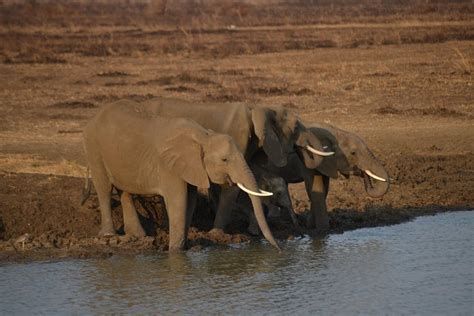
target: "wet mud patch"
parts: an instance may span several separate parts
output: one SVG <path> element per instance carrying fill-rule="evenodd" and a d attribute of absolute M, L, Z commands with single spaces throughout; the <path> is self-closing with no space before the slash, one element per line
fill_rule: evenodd
<path fill-rule="evenodd" d="M 374 72 L 366 74 L 366 76 L 371 77 L 394 77 L 397 75 L 392 72 L 388 71 L 377 71 L 375 72 Z"/>
<path fill-rule="evenodd" d="M 177 86 L 169 87 L 165 88 L 166 91 L 181 92 L 197 92 L 199 91 L 195 89 L 190 87 L 183 86 L 179 85 L 181 86 Z"/>
<path fill-rule="evenodd" d="M 75 121 L 80 120 L 84 120 L 88 119 L 88 117 L 83 115 L 78 115 L 66 113 L 60 113 L 56 114 L 47 115 L 46 114 L 47 118 L 54 120 L 66 120 L 66 121 L 70 120 Z"/>
<path fill-rule="evenodd" d="M 142 102 L 151 99 L 155 97 L 155 95 L 148 93 L 150 94 L 126 94 L 122 95 L 106 94 L 95 95 L 89 98 L 90 100 L 101 103 L 108 103 L 116 101 L 123 99 L 128 99 L 133 100 L 137 102 Z"/>
<path fill-rule="evenodd" d="M 142 102 L 150 99 L 155 98 L 155 95 L 151 94 L 147 94 L 143 95 L 139 94 L 127 94 L 121 97 L 122 98 L 129 99 L 138 102 Z"/>
<path fill-rule="evenodd" d="M 99 95 L 94 95 L 88 98 L 89 99 L 96 102 L 103 103 L 107 103 L 116 101 L 122 98 L 118 95 L 106 94 L 101 94 Z"/>
<path fill-rule="evenodd" d="M 468 118 L 472 118 L 473 116 L 472 114 L 459 111 L 440 106 L 441 107 L 430 107 L 422 108 L 418 107 L 404 108 L 400 108 L 389 105 L 387 106 L 380 107 L 372 111 L 373 113 L 381 115 L 393 115 L 416 116 L 437 116 L 441 117 Z"/>
<path fill-rule="evenodd" d="M 71 83 L 74 85 L 84 85 L 88 86 L 92 84 L 89 81 L 85 80 L 77 80 Z"/>
<path fill-rule="evenodd" d="M 305 88 L 299 89 L 295 89 L 284 87 L 250 87 L 249 90 L 251 93 L 256 94 L 268 96 L 273 96 L 294 95 L 300 96 L 307 95 L 313 95 L 314 93 L 311 89 Z"/>
<path fill-rule="evenodd" d="M 97 108 L 97 105 L 91 102 L 81 101 L 64 101 L 62 102 L 58 102 L 51 105 L 49 107 L 53 108 L 64 109 L 72 109 L 91 108 Z"/>
<path fill-rule="evenodd" d="M 51 80 L 55 78 L 54 76 L 48 75 L 39 75 L 37 76 L 26 76 L 21 79 L 21 81 L 25 83 L 34 82 L 43 82 Z"/>
<path fill-rule="evenodd" d="M 115 81 L 113 82 L 108 82 L 104 83 L 104 86 L 107 87 L 124 86 L 126 86 L 129 84 L 125 81 Z"/>
<path fill-rule="evenodd" d="M 87 57 L 97 57 L 120 56 L 131 56 L 136 53 L 140 54 L 148 52 L 152 50 L 152 47 L 150 45 L 142 43 L 136 41 L 136 39 L 131 38 L 129 42 L 124 41 L 120 42 L 106 38 L 106 36 L 102 36 L 102 38 L 97 38 L 86 40 L 86 43 L 78 44 L 71 43 L 70 51 L 72 51 L 80 55 Z"/>
<path fill-rule="evenodd" d="M 205 77 L 194 76 L 187 73 L 182 73 L 175 76 L 164 76 L 154 79 L 139 81 L 135 84 L 140 85 L 158 85 L 163 86 L 180 84 L 185 83 L 200 85 L 212 85 L 219 86 L 219 84 Z"/>
<path fill-rule="evenodd" d="M 2 173 L 0 179 L 0 261 L 45 260 L 64 258 L 97 258 L 115 255 L 134 255 L 140 253 L 154 253 L 167 250 L 168 238 L 168 220 L 162 199 L 158 196 L 147 198 L 136 196 L 134 202 L 139 214 L 139 218 L 147 234 L 145 238 L 135 238 L 124 235 L 122 213 L 118 195 L 114 193 L 112 201 L 114 225 L 119 235 L 107 238 L 97 237 L 100 226 L 100 213 L 97 198 L 94 192 L 84 206 L 79 204 L 84 179 L 50 175 Z M 460 176 L 450 176 L 446 179 L 460 188 L 448 194 L 441 194 L 428 189 L 436 184 L 436 179 L 428 182 L 415 176 L 406 177 L 403 172 L 433 175 L 434 179 L 440 172 L 430 166 L 440 166 L 439 158 L 414 157 L 411 161 L 412 168 L 408 165 L 400 167 L 403 174 L 394 174 L 401 186 L 408 187 L 419 181 L 429 186 L 421 198 L 415 191 L 414 198 L 404 197 L 408 202 L 427 206 L 401 206 L 397 188 L 392 199 L 388 197 L 388 204 L 367 204 L 365 199 L 353 200 L 357 193 L 353 192 L 352 186 L 333 187 L 334 194 L 343 207 L 337 207 L 330 212 L 330 234 L 358 228 L 398 224 L 422 215 L 434 214 L 438 212 L 473 208 L 472 201 L 465 186 L 465 179 Z M 210 234 L 214 216 L 206 196 L 199 195 L 196 209 L 189 234 L 189 246 L 192 250 L 210 246 L 252 242 L 262 237 L 253 237 L 247 234 L 248 218 L 243 212 L 234 212 L 231 224 L 228 228 L 226 234 Z M 294 239 L 303 234 L 316 237 L 321 236 L 319 231 L 304 229 L 308 210 L 308 201 L 297 201 L 297 216 L 300 227 L 296 227 L 288 218 L 269 223 L 274 236 L 280 240 Z M 447 200 L 436 200 L 436 205 L 430 205 L 429 201 L 433 201 L 432 195 L 453 195 Z M 444 163 L 460 160 L 464 161 L 461 167 L 471 162 L 462 157 L 440 160 Z M 452 205 L 457 201 L 463 201 L 464 205 Z M 418 171 L 420 164 L 427 167 Z M 346 195 L 340 193 L 348 190 Z M 460 169 L 457 165 L 452 168 Z"/>
<path fill-rule="evenodd" d="M 58 130 L 57 134 L 80 134 L 84 131 L 80 130 L 77 130 L 77 129 L 75 130 Z"/>
<path fill-rule="evenodd" d="M 120 71 L 107 71 L 105 72 L 101 72 L 96 75 L 96 76 L 101 77 L 113 77 L 111 78 L 120 77 L 125 77 L 132 76 L 132 75 L 126 72 Z"/>
<path fill-rule="evenodd" d="M 228 102 L 240 102 L 245 100 L 245 97 L 242 96 L 222 89 L 216 92 L 208 92 L 203 100 L 207 101 Z"/>
<path fill-rule="evenodd" d="M 27 52 L 23 53 L 19 53 L 14 55 L 6 56 L 2 59 L 4 64 L 63 64 L 67 63 L 67 60 L 49 52 Z"/>

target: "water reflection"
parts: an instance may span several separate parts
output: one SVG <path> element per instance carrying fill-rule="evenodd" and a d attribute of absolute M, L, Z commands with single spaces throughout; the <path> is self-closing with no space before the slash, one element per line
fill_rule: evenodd
<path fill-rule="evenodd" d="M 359 313 L 380 314 L 406 314 L 417 313 L 472 314 L 473 269 L 473 212 L 462 212 L 422 218 L 407 224 L 383 228 L 363 229 L 322 239 L 305 238 L 286 242 L 282 254 L 263 244 L 212 248 L 201 251 L 152 256 L 116 257 L 105 260 L 94 260 L 41 264 L 15 265 L 0 267 L 0 314 L 45 313 L 149 313 L 172 314 L 232 313 L 245 314 L 255 313 L 302 314 L 314 313 L 349 314 Z"/>

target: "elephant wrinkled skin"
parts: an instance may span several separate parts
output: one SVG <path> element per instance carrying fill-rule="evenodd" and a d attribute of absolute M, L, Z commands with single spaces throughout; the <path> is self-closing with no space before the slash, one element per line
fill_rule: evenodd
<path fill-rule="evenodd" d="M 159 194 L 163 196 L 168 214 L 170 235 L 169 242 L 169 251 L 181 249 L 185 246 L 188 230 L 194 209 L 196 196 L 196 187 L 209 188 L 210 181 L 220 184 L 228 182 L 241 184 L 254 192 L 259 192 L 256 181 L 241 152 L 230 136 L 213 132 L 188 119 L 163 117 L 156 115 L 151 116 L 143 112 L 141 106 L 127 101 L 120 101 L 105 106 L 87 125 L 84 130 L 84 146 L 94 185 L 98 195 L 101 212 L 101 235 L 115 234 L 111 214 L 110 201 L 112 186 L 122 191 L 121 199 L 124 215 L 124 227 L 127 234 L 143 236 L 144 232 L 140 224 L 130 194 L 151 195 Z M 267 240 L 277 248 L 279 248 L 267 225 L 259 196 L 250 195 L 258 223 Z"/>

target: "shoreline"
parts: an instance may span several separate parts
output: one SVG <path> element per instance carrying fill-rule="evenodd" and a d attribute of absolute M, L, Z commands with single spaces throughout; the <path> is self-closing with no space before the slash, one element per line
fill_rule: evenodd
<path fill-rule="evenodd" d="M 56 237 L 56 242 L 48 241 L 48 236 L 42 235 L 38 237 L 32 237 L 24 243 L 24 250 L 20 238 L 13 238 L 0 242 L 0 265 L 42 262 L 52 262 L 85 259 L 104 259 L 116 256 L 132 256 L 143 255 L 150 256 L 167 253 L 166 244 L 162 243 L 163 236 L 148 236 L 141 238 L 130 238 L 124 235 L 110 237 L 68 238 Z M 326 238 L 331 235 L 340 234 L 349 231 L 365 228 L 383 227 L 403 224 L 424 216 L 433 216 L 438 214 L 465 211 L 474 211 L 471 206 L 459 206 L 451 207 L 431 205 L 427 207 L 395 209 L 371 209 L 361 212 L 336 209 L 329 213 L 331 225 L 330 231 L 326 234 L 322 235 L 310 230 L 302 229 L 303 236 L 315 239 Z M 227 234 L 218 238 L 212 237 L 204 231 L 200 231 L 191 226 L 189 242 L 190 246 L 186 251 L 199 251 L 213 247 L 244 243 L 250 243 L 260 240 L 264 237 L 254 237 L 244 234 Z M 298 239 L 298 233 L 294 229 L 274 230 L 277 241 Z"/>

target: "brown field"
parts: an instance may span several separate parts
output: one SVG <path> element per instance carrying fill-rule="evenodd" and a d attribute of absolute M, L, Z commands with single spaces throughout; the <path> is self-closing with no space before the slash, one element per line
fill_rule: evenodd
<path fill-rule="evenodd" d="M 474 5 L 470 2 L 451 3 L 422 1 L 407 5 L 357 4 L 353 1 L 338 1 L 331 6 L 316 0 L 319 5 L 297 4 L 259 5 L 222 1 L 220 5 L 210 5 L 211 1 L 196 6 L 168 5 L 164 13 L 159 5 L 138 4 L 113 6 L 107 3 L 93 6 L 84 1 L 71 4 L 37 4 L 32 0 L 27 4 L 1 5 L 0 52 L 0 259 L 37 258 L 104 255 L 162 249 L 166 243 L 166 219 L 162 212 L 141 211 L 150 236 L 142 240 L 128 240 L 124 237 L 105 239 L 94 238 L 99 228 L 98 202 L 93 198 L 83 207 L 79 207 L 79 198 L 85 172 L 80 130 L 104 103 L 122 98 L 130 98 L 138 101 L 161 95 L 200 101 L 217 100 L 225 102 L 242 101 L 264 105 L 284 105 L 298 113 L 304 121 L 323 121 L 360 134 L 385 164 L 394 181 L 389 192 L 380 200 L 369 199 L 359 179 L 334 181 L 328 198 L 333 233 L 360 227 L 398 223 L 420 215 L 444 211 L 474 208 L 474 90 L 473 86 L 474 28 Z M 191 245 L 198 247 L 209 244 L 246 241 L 250 237 L 238 234 L 245 225 L 237 222 L 225 240 L 214 240 L 205 234 L 211 223 L 206 202 L 203 198 L 191 234 Z M 304 216 L 308 203 L 301 185 L 291 187 L 296 209 Z M 295 234 L 287 227 L 274 227 L 279 238 L 291 238 Z M 17 238 L 26 233 L 31 234 L 24 251 Z M 120 207 L 116 207 L 115 215 L 120 228 Z"/>

